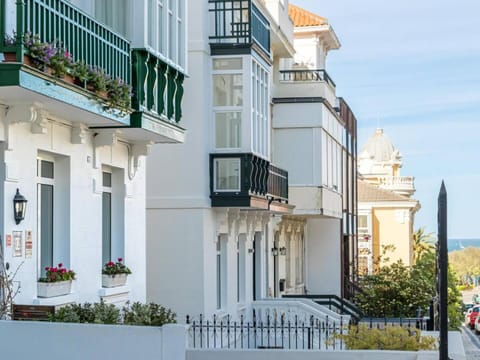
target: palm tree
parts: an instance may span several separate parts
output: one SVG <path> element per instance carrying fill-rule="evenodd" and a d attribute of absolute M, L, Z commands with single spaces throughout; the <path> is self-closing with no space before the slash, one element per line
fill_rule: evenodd
<path fill-rule="evenodd" d="M 436 240 L 433 233 L 425 233 L 425 229 L 426 228 L 422 227 L 414 232 L 413 237 L 414 264 L 425 254 L 433 252 L 437 246 L 435 244 Z"/>

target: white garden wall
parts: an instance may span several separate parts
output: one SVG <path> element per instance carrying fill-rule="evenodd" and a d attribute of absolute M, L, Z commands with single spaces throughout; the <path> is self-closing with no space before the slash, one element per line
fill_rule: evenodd
<path fill-rule="evenodd" d="M 186 344 L 185 326 L 169 324 L 162 327 L 154 327 L 115 325 L 78 324 L 17 321 L 0 321 L 0 343 L 2 344 L 1 359 L 67 359 L 71 360 L 96 359 L 113 359 L 120 360 L 143 359 L 170 360 L 184 360 Z"/>

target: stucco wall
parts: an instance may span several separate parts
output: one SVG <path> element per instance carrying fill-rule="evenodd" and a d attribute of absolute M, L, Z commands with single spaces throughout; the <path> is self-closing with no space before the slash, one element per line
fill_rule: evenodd
<path fill-rule="evenodd" d="M 10 124 L 9 129 L 8 140 L 9 150 L 4 151 L 6 180 L 3 184 L 4 201 L 2 239 L 13 231 L 23 231 L 22 257 L 14 257 L 13 246 L 5 247 L 5 259 L 13 270 L 22 263 L 15 279 L 22 289 L 16 299 L 17 303 L 30 304 L 34 303 L 54 305 L 72 301 L 100 301 L 102 258 L 102 166 L 106 166 L 119 172 L 118 189 L 123 195 L 118 199 L 123 203 L 124 213 L 123 218 L 117 218 L 120 222 L 118 233 L 112 233 L 113 242 L 124 234 L 124 252 L 122 256 L 121 249 L 112 252 L 113 261 L 120 254 L 132 272 L 128 280 L 131 300 L 145 301 L 145 168 L 142 162 L 132 181 L 128 176 L 128 168 L 129 162 L 127 144 L 119 141 L 115 145 L 99 147 L 95 153 L 94 140 L 94 131 L 85 130 L 84 143 L 72 143 L 72 126 L 68 125 L 68 118 L 63 121 L 47 119 L 44 133 L 32 133 L 32 123 L 24 122 Z M 56 177 L 54 188 L 62 204 L 60 209 L 54 202 L 55 223 L 54 230 L 54 264 L 60 262 L 77 273 L 77 279 L 73 283 L 73 292 L 71 296 L 48 299 L 40 299 L 36 297 L 38 277 L 43 276 L 45 269 L 39 269 L 39 260 L 37 212 L 37 158 L 38 154 L 46 154 L 54 159 L 56 169 L 61 169 L 62 176 Z M 14 222 L 12 201 L 17 187 L 28 200 L 25 220 L 18 225 Z M 28 229 L 32 231 L 32 257 L 25 257 L 25 233 Z M 26 121 L 19 117 L 17 121 Z M 2 149 L 7 145 L 4 141 Z"/>
<path fill-rule="evenodd" d="M 153 327 L 114 325 L 78 324 L 13 321 L 0 321 L 0 340 L 2 344 L 2 358 L 7 359 L 68 359 L 72 360 L 95 359 L 111 359 L 126 360 L 137 359 L 178 360 L 185 359 L 186 338 L 184 326 L 178 325 L 166 325 L 162 327 Z"/>
<path fill-rule="evenodd" d="M 315 218 L 307 219 L 306 240 L 306 283 L 307 293 L 312 294 L 332 294 L 340 296 L 341 292 L 341 264 L 340 219 Z"/>
<path fill-rule="evenodd" d="M 372 213 L 374 245 L 374 258 L 378 257 L 382 250 L 382 246 L 387 245 L 395 245 L 395 250 L 391 252 L 387 252 L 386 257 L 390 257 L 390 262 L 395 262 L 401 259 L 405 265 L 410 265 L 412 260 L 413 251 L 412 244 L 411 222 L 409 209 L 401 208 L 374 208 Z"/>

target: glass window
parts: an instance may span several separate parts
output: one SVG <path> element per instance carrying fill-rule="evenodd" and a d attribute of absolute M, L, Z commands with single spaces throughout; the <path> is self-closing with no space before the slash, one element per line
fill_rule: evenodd
<path fill-rule="evenodd" d="M 225 191 L 236 192 L 240 191 L 240 159 L 225 158 L 223 159 L 215 159 L 215 180 L 214 191 Z"/>
<path fill-rule="evenodd" d="M 38 184 L 38 199 L 39 219 L 40 249 L 40 268 L 42 273 L 46 267 L 53 267 L 53 238 L 54 234 L 53 230 L 54 224 L 53 204 L 54 200 L 54 186 L 46 184 Z"/>
<path fill-rule="evenodd" d="M 215 148 L 241 148 L 241 112 L 217 112 L 215 115 Z"/>
<path fill-rule="evenodd" d="M 221 74 L 213 76 L 214 92 L 214 106 L 242 106 L 243 102 L 243 95 L 242 74 Z"/>
<path fill-rule="evenodd" d="M 107 172 L 103 172 L 103 181 L 102 204 L 102 260 L 104 264 L 112 260 L 112 191 L 111 186 L 112 174 Z"/>
<path fill-rule="evenodd" d="M 227 58 L 225 59 L 214 59 L 213 62 L 213 69 L 216 70 L 241 70 L 242 68 L 242 59 L 240 58 Z"/>

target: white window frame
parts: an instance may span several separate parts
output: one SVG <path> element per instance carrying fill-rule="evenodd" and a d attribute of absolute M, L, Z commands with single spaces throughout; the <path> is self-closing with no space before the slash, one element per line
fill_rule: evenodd
<path fill-rule="evenodd" d="M 251 148 L 253 153 L 265 159 L 270 159 L 270 72 L 266 66 L 260 60 L 255 57 L 251 58 L 250 72 L 251 84 L 250 83 L 251 93 Z"/>

